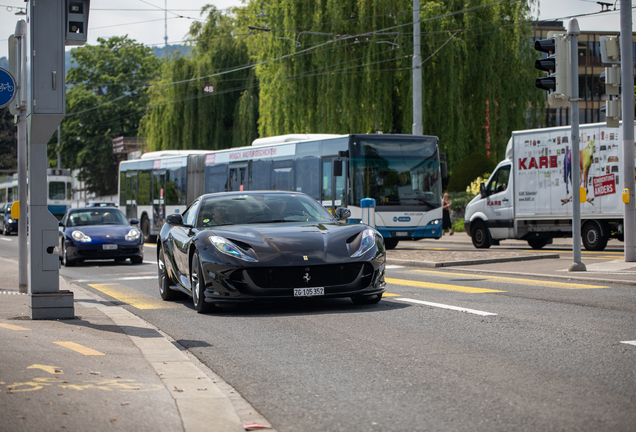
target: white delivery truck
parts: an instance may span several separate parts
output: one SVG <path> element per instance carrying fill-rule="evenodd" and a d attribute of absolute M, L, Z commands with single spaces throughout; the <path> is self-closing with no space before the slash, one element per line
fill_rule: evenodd
<path fill-rule="evenodd" d="M 580 179 L 573 178 L 572 171 L 571 132 L 569 126 L 513 132 L 506 150 L 506 159 L 499 163 L 487 182 L 480 187 L 480 194 L 467 205 L 465 216 L 465 228 L 476 248 L 487 248 L 504 239 L 525 239 L 532 248 L 539 249 L 551 242 L 553 238 L 572 237 L 573 187 L 585 187 L 587 199 L 581 206 L 581 233 L 584 247 L 588 250 L 602 251 L 611 237 L 623 240 L 623 209 L 621 179 L 623 175 L 621 129 L 607 128 L 605 123 L 580 125 Z"/>

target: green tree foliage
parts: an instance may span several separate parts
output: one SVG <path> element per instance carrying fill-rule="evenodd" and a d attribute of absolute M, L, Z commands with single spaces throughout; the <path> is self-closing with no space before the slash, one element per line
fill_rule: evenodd
<path fill-rule="evenodd" d="M 482 176 L 487 173 L 491 173 L 495 168 L 497 163 L 482 153 L 475 153 L 470 155 L 460 162 L 455 168 L 450 178 L 447 188 L 448 192 L 465 192 L 467 187 L 479 176 Z"/>
<path fill-rule="evenodd" d="M 302 0 L 252 0 L 237 18 L 241 26 L 250 25 L 271 30 L 252 35 L 248 42 L 257 65 L 256 73 L 260 86 L 259 115 L 259 134 L 263 136 L 291 133 L 372 133 L 378 131 L 412 133 L 412 0 L 320 0 L 309 2 Z M 532 87 L 535 54 L 530 45 L 529 8 L 534 0 L 504 2 L 493 0 L 423 1 L 421 7 L 421 38 L 423 89 L 423 117 L 424 133 L 438 136 L 451 168 L 468 153 L 490 151 L 496 159 L 502 156 L 511 130 L 524 128 L 528 109 L 543 103 L 542 95 Z"/>
<path fill-rule="evenodd" d="M 14 120 L 14 116 L 9 112 L 9 108 L 7 107 L 0 109 L 0 169 L 13 170 L 17 170 L 17 156 L 16 133 L 16 126 Z"/>
<path fill-rule="evenodd" d="M 149 150 L 172 149 L 221 149 L 239 145 L 247 145 L 251 142 L 245 140 L 256 138 L 256 128 L 258 113 L 258 92 L 254 73 L 247 68 L 235 72 L 231 70 L 249 64 L 249 56 L 245 42 L 231 35 L 235 28 L 233 19 L 223 14 L 213 6 L 207 6 L 202 10 L 208 14 L 205 23 L 195 22 L 191 27 L 189 36 L 192 46 L 191 57 L 175 56 L 162 63 L 162 78 L 150 90 L 150 112 L 142 122 L 142 135 L 147 139 Z M 203 93 L 204 86 L 211 84 L 214 88 L 214 93 L 208 95 Z"/>
<path fill-rule="evenodd" d="M 68 89 L 66 95 L 66 105 L 67 116 L 62 123 L 61 146 L 62 164 L 64 168 L 80 169 L 79 179 L 87 182 L 88 190 L 99 195 L 108 195 L 117 193 L 117 162 L 112 153 L 112 139 L 119 136 L 137 137 L 140 120 L 148 103 L 147 85 L 158 76 L 161 64 L 150 48 L 146 47 L 125 36 L 107 39 L 98 38 L 98 45 L 87 45 L 73 50 L 72 55 L 75 66 L 68 71 L 66 78 Z M 52 162 L 56 160 L 57 133 L 49 142 L 49 158 Z"/>

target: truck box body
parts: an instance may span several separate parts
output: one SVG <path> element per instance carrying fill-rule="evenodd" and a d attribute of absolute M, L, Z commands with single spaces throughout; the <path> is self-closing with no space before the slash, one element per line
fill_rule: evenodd
<path fill-rule="evenodd" d="M 583 243 L 587 249 L 602 250 L 610 237 L 622 238 L 623 210 L 621 179 L 623 174 L 621 129 L 607 128 L 605 123 L 580 125 L 579 133 L 580 179 L 573 178 L 570 126 L 513 132 L 506 152 L 506 159 L 499 163 L 480 194 L 469 203 L 466 209 L 465 220 L 467 231 L 476 247 L 487 247 L 503 239 L 526 239 L 532 247 L 541 247 L 556 237 L 572 237 L 573 187 L 582 187 L 586 190 L 587 200 L 580 205 Z"/>

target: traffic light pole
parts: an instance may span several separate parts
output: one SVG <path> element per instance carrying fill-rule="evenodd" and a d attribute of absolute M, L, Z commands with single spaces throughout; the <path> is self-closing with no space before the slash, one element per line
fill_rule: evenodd
<path fill-rule="evenodd" d="M 413 116 L 412 135 L 423 135 L 422 112 L 422 82 L 421 53 L 420 16 L 420 0 L 413 0 L 413 14 L 414 36 L 413 40 L 414 44 L 413 67 L 412 77 L 413 93 Z"/>
<path fill-rule="evenodd" d="M 632 40 L 632 0 L 621 0 L 620 11 L 621 76 L 621 82 L 626 84 L 621 89 L 622 96 L 623 158 L 623 189 L 627 189 L 624 199 L 624 255 L 625 262 L 636 262 L 636 217 L 635 174 L 634 123 L 634 87 L 630 84 L 634 81 Z"/>
<path fill-rule="evenodd" d="M 578 37 L 580 31 L 577 19 L 571 19 L 568 26 L 568 30 L 567 34 L 569 38 L 570 48 L 570 71 L 571 105 L 570 114 L 572 154 L 573 201 L 572 237 L 573 241 L 573 261 L 568 270 L 571 271 L 586 271 L 586 266 L 582 263 L 581 256 L 581 224 L 580 201 L 580 164 L 579 141 L 579 98 L 578 79 L 574 78 L 578 76 Z M 576 181 L 577 187 L 573 186 Z"/>

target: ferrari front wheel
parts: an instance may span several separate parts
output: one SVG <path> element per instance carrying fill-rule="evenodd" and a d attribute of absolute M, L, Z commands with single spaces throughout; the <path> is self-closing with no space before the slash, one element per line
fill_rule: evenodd
<path fill-rule="evenodd" d="M 191 286 L 193 302 L 195 310 L 199 313 L 208 313 L 214 310 L 214 306 L 213 305 L 205 301 L 205 289 L 203 273 L 201 264 L 198 252 L 195 252 L 192 257 L 191 264 Z"/>

